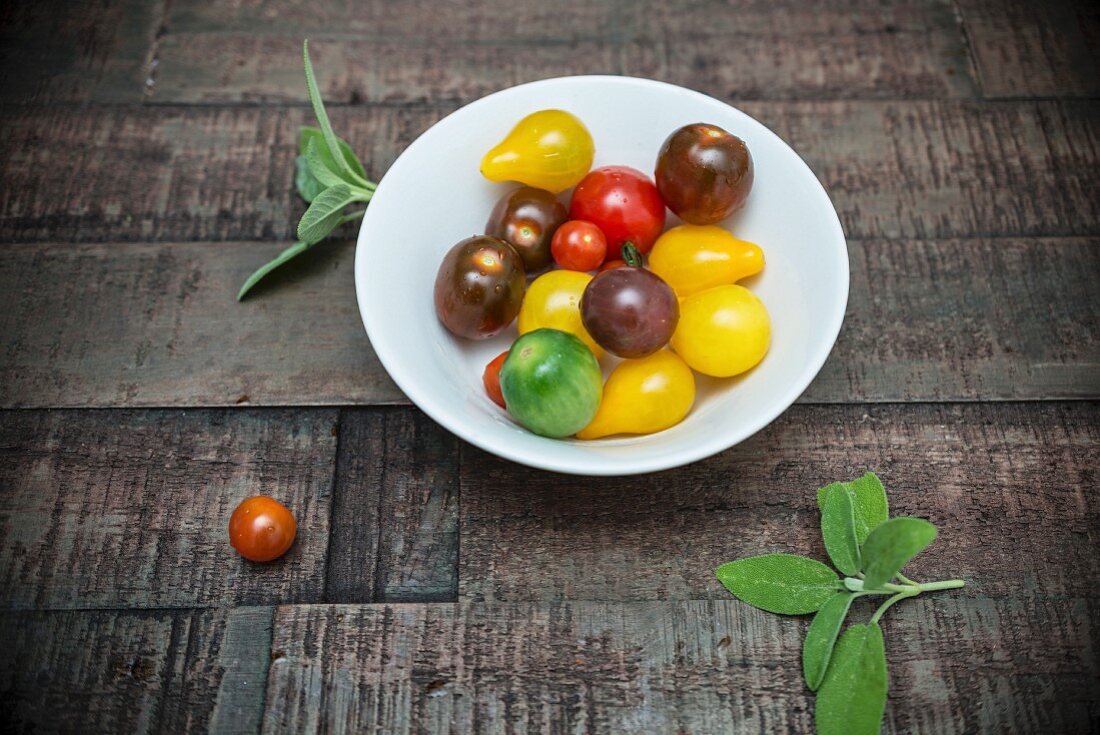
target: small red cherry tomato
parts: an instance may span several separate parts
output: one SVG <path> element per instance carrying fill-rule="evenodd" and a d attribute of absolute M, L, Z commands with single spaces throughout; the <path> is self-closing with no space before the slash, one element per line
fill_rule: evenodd
<path fill-rule="evenodd" d="M 642 254 L 648 252 L 662 232 L 666 215 L 665 205 L 653 181 L 640 171 L 624 166 L 609 166 L 592 170 L 576 187 L 571 200 L 570 218 L 594 223 L 606 237 L 608 253 L 617 255 L 623 242 L 630 240 Z"/>
<path fill-rule="evenodd" d="M 229 534 L 231 545 L 246 559 L 259 562 L 271 561 L 283 555 L 291 547 L 296 535 L 296 522 L 293 515 L 284 505 L 270 497 L 262 496 L 253 496 L 240 503 L 232 514 L 229 523 Z"/>
<path fill-rule="evenodd" d="M 590 222 L 579 220 L 571 220 L 560 226 L 553 236 L 551 247 L 554 260 L 563 269 L 586 272 L 599 268 L 606 258 L 607 244 L 604 234 L 598 227 Z"/>
<path fill-rule="evenodd" d="M 626 266 L 626 264 L 623 260 L 619 259 L 611 260 L 606 262 L 600 267 L 599 271 L 600 273 L 617 268 Z"/>
<path fill-rule="evenodd" d="M 501 407 L 506 409 L 506 406 L 500 385 L 500 371 L 509 353 L 508 351 L 504 351 L 490 362 L 487 365 L 483 373 L 483 381 L 486 392 L 492 401 Z"/>

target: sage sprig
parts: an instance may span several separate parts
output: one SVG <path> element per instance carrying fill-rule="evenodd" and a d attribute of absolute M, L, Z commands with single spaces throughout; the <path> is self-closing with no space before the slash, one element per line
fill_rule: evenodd
<path fill-rule="evenodd" d="M 747 558 L 723 564 L 716 571 L 717 577 L 730 592 L 743 601 L 769 612 L 793 615 L 815 613 L 803 644 L 803 675 L 809 689 L 818 692 L 814 718 L 819 735 L 870 735 L 880 731 L 886 703 L 888 677 L 880 618 L 898 601 L 927 592 L 964 587 L 964 581 L 956 579 L 922 584 L 908 579 L 900 570 L 937 537 L 936 526 L 923 519 L 907 517 L 889 518 L 889 506 L 885 490 L 876 474 L 869 473 L 853 481 L 832 483 L 818 491 L 822 534 L 827 554 L 840 575 L 816 559 L 790 554 L 771 554 Z M 841 634 L 841 629 L 855 599 L 873 595 L 888 596 L 865 624 L 852 624 Z"/>
<path fill-rule="evenodd" d="M 350 204 L 370 202 L 377 185 L 367 179 L 364 167 L 348 143 L 334 134 L 317 85 L 306 40 L 303 45 L 303 61 L 308 93 L 319 127 L 301 126 L 299 133 L 299 152 L 295 164 L 295 184 L 298 194 L 310 204 L 299 223 L 297 230 L 298 241 L 256 271 L 244 282 L 237 296 L 239 301 L 260 281 L 270 273 L 328 237 L 338 226 L 363 216 L 364 210 L 344 214 Z"/>

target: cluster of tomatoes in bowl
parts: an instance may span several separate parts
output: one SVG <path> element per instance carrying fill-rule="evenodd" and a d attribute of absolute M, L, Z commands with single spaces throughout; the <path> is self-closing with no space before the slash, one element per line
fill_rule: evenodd
<path fill-rule="evenodd" d="M 739 239 L 716 224 L 744 205 L 751 192 L 754 175 L 752 158 L 744 141 L 716 125 L 690 124 L 672 132 L 658 151 L 653 178 L 625 165 L 591 169 L 596 149 L 591 134 L 576 116 L 561 110 L 542 110 L 526 117 L 482 160 L 481 173 L 492 181 L 516 182 L 523 185 L 503 195 L 490 213 L 484 234 L 458 242 L 445 256 L 435 279 L 434 298 L 437 317 L 450 332 L 463 339 L 490 339 L 518 319 L 519 339 L 485 367 L 483 380 L 488 396 L 528 430 L 545 437 L 593 439 L 619 434 L 648 434 L 674 426 L 690 412 L 695 400 L 695 372 L 722 378 L 744 373 L 762 361 L 770 341 L 770 318 L 760 298 L 736 282 L 762 271 L 765 257 L 759 245 Z M 672 210 L 684 223 L 666 230 L 666 210 Z M 605 383 L 600 360 L 612 368 Z M 571 188 L 568 207 L 558 197 Z"/>

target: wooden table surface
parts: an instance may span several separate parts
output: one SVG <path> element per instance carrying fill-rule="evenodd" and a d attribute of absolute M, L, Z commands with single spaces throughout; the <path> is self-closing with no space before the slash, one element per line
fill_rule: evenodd
<path fill-rule="evenodd" d="M 809 732 L 814 700 L 801 683 L 800 642 L 808 620 L 767 615 L 731 598 L 712 575 L 719 562 L 774 550 L 823 556 L 814 489 L 873 468 L 885 479 L 896 512 L 930 518 L 941 539 L 913 563 L 914 575 L 966 578 L 965 590 L 924 596 L 894 608 L 884 620 L 891 679 L 885 730 L 900 733 L 1080 733 L 1100 730 L 1100 288 L 1100 14 L 1086 3 L 1003 0 L 774 0 L 618 0 L 608 3 L 240 0 L 90 0 L 12 4 L 0 12 L 0 248 L 0 725 L 23 732 L 683 732 Z M 459 441 L 414 409 L 381 369 L 361 326 L 353 294 L 351 229 L 280 273 L 239 306 L 233 297 L 244 276 L 288 245 L 303 207 L 292 185 L 297 126 L 309 122 L 299 48 L 307 34 L 336 130 L 353 142 L 375 179 L 428 126 L 462 104 L 514 83 L 573 73 L 622 73 L 674 81 L 731 102 L 771 127 L 805 158 L 831 195 L 848 237 L 853 281 L 845 325 L 830 360 L 800 401 L 759 435 L 704 462 L 647 477 L 590 480 L 538 472 L 503 461 Z M 256 492 L 280 496 L 298 514 L 299 540 L 285 559 L 263 567 L 242 561 L 227 544 L 226 519 L 238 501 Z"/>

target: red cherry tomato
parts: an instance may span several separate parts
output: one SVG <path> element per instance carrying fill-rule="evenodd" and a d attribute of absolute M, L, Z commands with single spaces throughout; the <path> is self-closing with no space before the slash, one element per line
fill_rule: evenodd
<path fill-rule="evenodd" d="M 296 535 L 296 522 L 292 513 L 281 503 L 269 497 L 263 496 L 253 496 L 243 501 L 232 513 L 229 523 L 229 534 L 231 545 L 244 557 L 253 561 L 264 562 L 273 560 L 283 555 L 293 543 Z"/>
<path fill-rule="evenodd" d="M 490 362 L 487 365 L 483 373 L 483 381 L 486 392 L 492 401 L 502 408 L 506 408 L 506 406 L 500 385 L 500 371 L 509 353 L 508 351 L 504 351 Z"/>
<path fill-rule="evenodd" d="M 599 269 L 599 272 L 602 273 L 606 271 L 621 267 L 625 267 L 626 263 L 620 259 L 606 261 Z"/>
<path fill-rule="evenodd" d="M 586 272 L 597 269 L 605 261 L 607 250 L 607 243 L 603 232 L 593 223 L 581 220 L 571 220 L 560 226 L 553 236 L 551 249 L 554 260 L 563 269 Z"/>
<path fill-rule="evenodd" d="M 605 236 L 609 253 L 617 254 L 623 242 L 630 240 L 642 254 L 647 253 L 662 232 L 666 216 L 665 205 L 654 183 L 643 173 L 625 166 L 609 166 L 592 170 L 577 186 L 571 199 L 570 218 L 588 221 L 600 228 Z"/>

